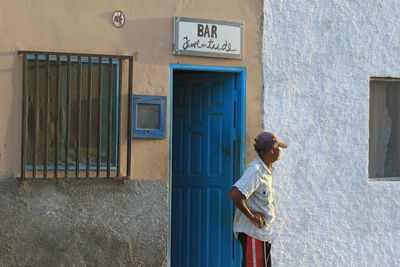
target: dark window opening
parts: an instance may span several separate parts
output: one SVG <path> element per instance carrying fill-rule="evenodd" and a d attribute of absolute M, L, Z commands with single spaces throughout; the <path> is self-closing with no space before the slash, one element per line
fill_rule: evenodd
<path fill-rule="evenodd" d="M 369 132 L 369 178 L 381 178 L 400 177 L 400 163 L 399 165 L 400 152 L 400 79 L 378 79 L 371 79 L 370 84 Z"/>
<path fill-rule="evenodd" d="M 147 104 L 139 103 L 141 104 L 137 104 L 137 128 L 144 129 L 159 129 L 160 127 L 160 105 L 154 104 Z"/>

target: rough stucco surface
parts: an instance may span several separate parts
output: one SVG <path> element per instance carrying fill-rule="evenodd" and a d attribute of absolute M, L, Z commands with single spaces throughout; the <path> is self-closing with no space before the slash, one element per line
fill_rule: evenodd
<path fill-rule="evenodd" d="M 398 0 L 316 1 L 273 1 L 265 1 L 265 18 L 263 44 L 265 99 L 264 127 L 281 135 L 291 145 L 285 151 L 283 162 L 277 164 L 275 185 L 278 208 L 277 220 L 275 225 L 277 237 L 273 245 L 273 259 L 275 266 L 400 266 L 400 182 L 378 182 L 368 181 L 368 130 L 369 76 L 400 77 L 400 35 L 399 26 L 400 8 Z"/>
<path fill-rule="evenodd" d="M 21 186 L 13 177 L 0 179 L 0 266 L 166 266 L 167 252 L 167 229 L 168 225 L 167 202 L 167 185 L 165 181 L 129 181 L 125 184 L 114 181 L 108 181 L 98 182 L 94 181 L 48 182 L 43 181 L 31 182 Z"/>

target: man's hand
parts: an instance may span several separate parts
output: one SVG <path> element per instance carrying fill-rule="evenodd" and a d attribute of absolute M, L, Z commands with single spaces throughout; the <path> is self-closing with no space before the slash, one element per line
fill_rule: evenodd
<path fill-rule="evenodd" d="M 235 205 L 249 220 L 255 224 L 260 228 L 267 224 L 266 223 L 265 219 L 263 214 L 259 212 L 252 212 L 247 206 L 245 202 L 246 198 L 238 189 L 234 186 L 230 192 L 229 196 L 232 200 Z"/>
<path fill-rule="evenodd" d="M 257 225 L 260 229 L 265 225 L 266 225 L 265 219 L 263 214 L 259 212 L 254 212 L 253 214 L 253 218 L 252 216 L 251 221 Z"/>

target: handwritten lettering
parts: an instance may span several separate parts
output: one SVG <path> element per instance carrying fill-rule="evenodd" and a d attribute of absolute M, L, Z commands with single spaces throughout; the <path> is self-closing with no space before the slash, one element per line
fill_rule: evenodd
<path fill-rule="evenodd" d="M 226 40 L 225 41 L 225 42 L 221 44 L 219 43 L 215 43 L 215 41 L 211 39 L 207 41 L 203 42 L 200 40 L 193 40 L 195 41 L 190 40 L 188 36 L 184 36 L 186 37 L 183 37 L 184 42 L 183 43 L 183 50 L 186 50 L 191 48 L 194 49 L 198 49 L 205 48 L 218 51 L 233 52 L 237 50 L 232 48 L 232 44 Z"/>

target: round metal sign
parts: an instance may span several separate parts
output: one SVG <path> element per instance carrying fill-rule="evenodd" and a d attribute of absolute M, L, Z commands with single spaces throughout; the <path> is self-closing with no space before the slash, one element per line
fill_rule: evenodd
<path fill-rule="evenodd" d="M 125 22 L 125 16 L 123 12 L 119 10 L 118 10 L 114 12 L 112 18 L 113 25 L 118 28 L 120 28 L 124 26 Z"/>

